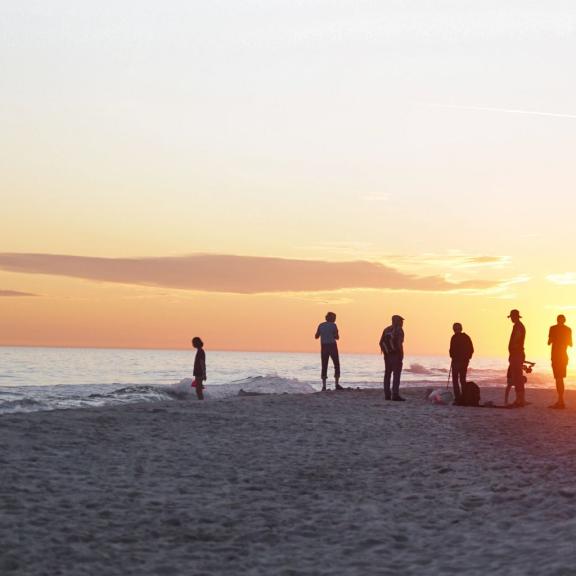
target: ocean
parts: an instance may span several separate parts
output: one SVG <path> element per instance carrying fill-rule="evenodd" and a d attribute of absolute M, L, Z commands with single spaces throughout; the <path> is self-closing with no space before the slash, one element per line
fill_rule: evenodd
<path fill-rule="evenodd" d="M 196 401 L 190 383 L 195 351 L 105 349 L 45 348 L 0 347 L 0 414 L 61 409 L 75 409 L 147 401 Z M 206 400 L 223 399 L 243 392 L 272 394 L 295 393 L 311 393 L 320 390 L 320 354 L 305 353 L 232 352 L 207 350 L 207 365 Z M 375 354 L 341 354 L 342 374 L 341 385 L 353 388 L 382 388 L 383 358 Z M 441 356 L 406 356 L 401 385 L 439 387 L 445 386 L 448 379 L 449 359 Z M 473 358 L 468 378 L 483 386 L 505 386 L 506 360 L 501 358 Z M 528 387 L 554 387 L 548 361 L 541 360 L 528 377 Z M 329 388 L 334 385 L 329 369 Z"/>

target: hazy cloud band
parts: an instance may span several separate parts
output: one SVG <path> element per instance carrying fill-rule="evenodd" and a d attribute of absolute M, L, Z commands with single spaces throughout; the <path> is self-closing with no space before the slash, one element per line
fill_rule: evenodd
<path fill-rule="evenodd" d="M 45 254 L 0 253 L 0 269 L 13 272 L 62 276 L 98 281 L 199 291 L 248 294 L 261 293 L 330 291 L 354 288 L 443 292 L 461 290 L 477 290 L 495 287 L 495 283 L 482 281 L 450 282 L 438 275 L 421 277 L 405 273 L 377 262 L 363 261 L 334 262 L 262 257 L 199 254 L 179 257 L 109 258 Z"/>

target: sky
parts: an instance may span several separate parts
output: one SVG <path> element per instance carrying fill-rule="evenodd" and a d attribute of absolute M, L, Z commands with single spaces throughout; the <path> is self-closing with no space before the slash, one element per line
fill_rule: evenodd
<path fill-rule="evenodd" d="M 453 321 L 461 321 L 482 356 L 505 355 L 511 326 L 507 316 L 511 308 L 520 308 L 527 328 L 527 354 L 536 357 L 547 355 L 547 330 L 561 312 L 574 324 L 576 276 L 573 235 L 575 213 L 576 78 L 572 72 L 576 41 L 576 6 L 569 1 L 367 0 L 140 0 L 85 2 L 74 0 L 4 0 L 0 5 L 0 191 L 2 206 L 0 233 L 0 345 L 187 348 L 191 337 L 200 334 L 209 349 L 314 351 L 314 331 L 328 310 L 336 311 L 343 352 L 378 352 L 378 339 L 393 313 L 405 316 L 407 354 L 446 354 Z"/>

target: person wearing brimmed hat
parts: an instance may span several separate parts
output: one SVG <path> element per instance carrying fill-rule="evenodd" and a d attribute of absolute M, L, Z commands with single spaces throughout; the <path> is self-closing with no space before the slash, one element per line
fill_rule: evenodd
<path fill-rule="evenodd" d="M 524 348 L 526 333 L 525 327 L 521 321 L 521 317 L 520 313 L 517 309 L 513 309 L 508 316 L 513 325 L 508 348 L 509 352 L 508 385 L 514 386 L 516 393 L 516 398 L 513 406 L 520 407 L 525 406 L 525 378 L 523 370 L 525 359 L 525 352 Z"/>
<path fill-rule="evenodd" d="M 557 324 L 549 328 L 548 345 L 551 345 L 551 362 L 557 390 L 558 398 L 556 403 L 549 408 L 560 409 L 565 409 L 564 398 L 564 379 L 566 376 L 566 372 L 568 361 L 567 347 L 572 345 L 572 332 L 570 328 L 565 325 L 566 319 L 564 315 L 558 315 Z"/>
<path fill-rule="evenodd" d="M 385 400 L 404 401 L 399 392 L 401 375 L 403 364 L 404 350 L 403 346 L 404 342 L 404 333 L 403 328 L 404 318 L 396 314 L 392 318 L 392 324 L 384 330 L 379 343 L 382 352 L 384 356 L 385 369 L 384 376 Z"/>

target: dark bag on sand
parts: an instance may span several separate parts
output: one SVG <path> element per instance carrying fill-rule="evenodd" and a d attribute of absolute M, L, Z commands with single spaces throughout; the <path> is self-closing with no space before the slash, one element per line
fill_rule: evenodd
<path fill-rule="evenodd" d="M 476 383 L 472 382 L 466 382 L 463 387 L 462 396 L 462 406 L 469 406 L 478 407 L 480 404 L 480 388 Z"/>

